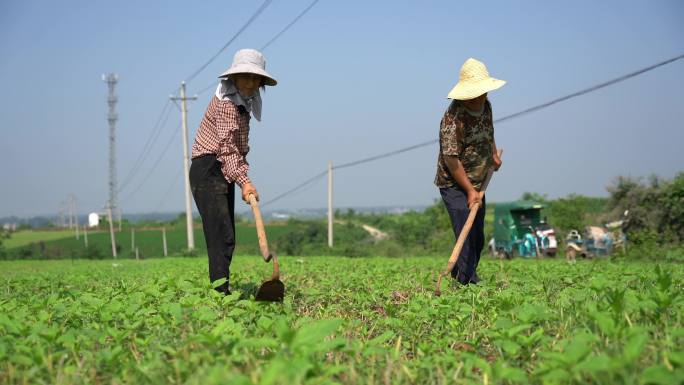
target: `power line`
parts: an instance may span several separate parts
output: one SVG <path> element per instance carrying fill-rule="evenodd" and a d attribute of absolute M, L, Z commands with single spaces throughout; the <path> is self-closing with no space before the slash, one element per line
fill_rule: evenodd
<path fill-rule="evenodd" d="M 168 120 L 171 111 L 168 107 L 170 106 L 170 100 L 167 100 L 155 124 L 150 132 L 150 134 L 139 155 L 119 188 L 119 192 L 123 191 L 126 186 L 131 182 L 149 155 L 151 149 L 158 139 L 162 129 Z"/>
<path fill-rule="evenodd" d="M 131 170 L 127 175 L 119 190 L 120 191 L 129 183 L 130 183 L 135 175 L 141 168 L 149 153 L 149 150 L 157 140 L 161 131 L 161 127 L 159 123 L 166 112 L 163 126 L 168 118 L 168 113 L 167 109 L 169 102 L 167 101 L 152 131 L 150 136 L 146 142 L 141 153 L 136 160 Z M 195 72 L 186 79 L 186 83 L 192 80 L 198 75 L 236 40 L 246 29 L 272 2 L 272 0 L 265 0 L 262 4 L 240 29 L 239 29 L 223 47 Z M 266 43 L 259 50 L 263 51 L 271 45 L 296 23 L 317 4 L 321 0 L 314 0 L 289 23 Z M 147 180 L 152 170 L 154 170 L 161 158 L 168 148 L 169 144 L 167 146 L 155 163 L 155 168 L 154 166 L 147 176 L 127 197 L 128 198 L 136 193 Z M 196 95 L 202 94 L 210 89 L 215 87 L 217 83 L 213 82 L 211 84 L 202 89 Z M 162 203 L 171 190 L 171 186 L 161 201 Z M 298 189 L 304 186 L 300 186 L 294 190 Z"/>
<path fill-rule="evenodd" d="M 170 193 L 177 184 L 179 179 L 182 174 L 183 169 L 181 168 L 180 167 L 173 179 L 172 183 L 171 183 L 166 191 L 153 211 L 154 212 L 159 212 L 160 208 L 164 204 Z"/>
<path fill-rule="evenodd" d="M 185 82 L 188 83 L 192 80 L 216 59 L 231 44 L 241 35 L 244 31 L 272 2 L 272 0 L 265 0 L 264 2 L 238 31 L 227 41 L 219 51 L 215 54 L 204 64 L 191 75 L 185 79 Z"/>
<path fill-rule="evenodd" d="M 262 52 L 278 39 L 282 35 L 301 19 L 304 15 L 310 11 L 320 0 L 315 0 L 311 3 L 280 31 L 276 34 L 266 43 L 260 48 Z M 200 95 L 204 93 L 210 89 L 218 87 L 216 81 L 213 81 L 212 83 L 206 86 L 196 93 L 196 95 Z"/>
<path fill-rule="evenodd" d="M 596 85 L 568 95 L 541 104 L 496 120 L 496 122 L 500 122 L 511 119 L 532 112 L 539 110 L 560 102 L 586 94 L 609 86 L 648 72 L 657 68 L 681 59 L 684 58 L 684 54 L 682 54 L 672 58 L 652 65 L 633 72 Z"/>
<path fill-rule="evenodd" d="M 561 102 L 601 89 L 639 75 L 680 59 L 684 58 L 684 54 L 676 57 L 666 60 L 619 77 L 564 96 L 503 117 L 495 120 L 494 123 L 500 123 L 533 112 L 540 110 L 555 104 Z M 432 140 L 378 155 L 333 167 L 333 169 L 338 169 L 355 166 L 361 164 L 393 156 L 405 152 L 437 143 L 437 139 Z"/>
<path fill-rule="evenodd" d="M 519 117 L 523 115 L 541 110 L 557 103 L 565 101 L 615 84 L 637 76 L 673 62 L 684 58 L 684 53 L 672 58 L 649 66 L 613 79 L 561 97 L 552 100 L 529 108 L 503 117 L 495 120 L 494 123 L 499 123 Z M 438 139 L 431 140 L 377 155 L 346 163 L 333 167 L 334 170 L 351 167 L 396 155 L 416 149 L 438 143 Z M 264 206 L 282 198 L 296 191 L 302 187 L 324 176 L 327 170 L 310 178 L 293 188 L 281 194 L 265 203 Z"/>
<path fill-rule="evenodd" d="M 325 170 L 320 173 L 310 178 L 291 189 L 260 205 L 264 207 L 292 193 L 293 193 L 309 184 L 310 184 L 319 179 L 323 177 L 327 174 L 327 170 Z"/>
<path fill-rule="evenodd" d="M 339 169 L 356 166 L 357 165 L 388 157 L 400 154 L 401 153 L 406 152 L 438 142 L 435 140 L 431 140 L 426 142 L 425 142 L 414 145 L 389 152 L 350 162 L 342 164 L 338 166 L 333 167 L 334 170 Z"/>
<path fill-rule="evenodd" d="M 201 95 L 210 89 L 215 89 L 218 85 L 215 79 L 212 83 L 206 86 L 199 91 L 194 94 L 198 96 Z"/>
<path fill-rule="evenodd" d="M 153 165 L 145 176 L 142 180 L 140 184 L 137 185 L 135 189 L 130 192 L 122 201 L 126 201 L 135 195 L 140 189 L 150 178 L 153 172 L 156 171 L 158 165 L 161 160 L 178 134 L 180 126 L 180 123 L 179 123 L 163 150 L 158 157 Z"/>
<path fill-rule="evenodd" d="M 296 23 L 312 8 L 321 0 L 315 0 L 308 6 L 296 17 L 285 27 L 279 32 L 276 35 L 260 48 L 261 51 L 263 51 L 283 34 L 291 27 Z"/>

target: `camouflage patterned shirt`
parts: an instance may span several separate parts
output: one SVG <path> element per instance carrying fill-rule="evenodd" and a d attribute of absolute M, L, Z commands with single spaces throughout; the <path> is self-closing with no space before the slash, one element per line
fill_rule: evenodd
<path fill-rule="evenodd" d="M 454 156 L 458 157 L 475 189 L 479 190 L 488 170 L 493 164 L 492 158 L 494 142 L 494 133 L 491 104 L 486 100 L 483 112 L 479 116 L 471 115 L 458 100 L 453 100 L 441 120 L 439 135 L 440 152 L 438 156 L 437 171 L 434 184 L 441 188 L 451 187 L 457 184 L 456 180 L 452 177 L 443 156 Z"/>

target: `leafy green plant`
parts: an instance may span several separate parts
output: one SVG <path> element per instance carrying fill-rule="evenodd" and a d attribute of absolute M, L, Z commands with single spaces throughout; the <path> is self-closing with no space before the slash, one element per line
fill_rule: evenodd
<path fill-rule="evenodd" d="M 49 261 L 0 261 L 0 383 L 35 383 L 80 384 L 90 383 L 291 384 L 357 383 L 398 384 L 448 383 L 529 384 L 680 384 L 684 379 L 684 330 L 683 264 L 664 262 L 655 266 L 647 262 L 620 260 L 579 261 L 572 265 L 560 260 L 482 260 L 478 269 L 482 283 L 465 287 L 445 282 L 442 297 L 433 296 L 434 273 L 444 265 L 444 258 L 408 258 L 280 257 L 287 296 L 282 304 L 254 302 L 256 286 L 271 273 L 259 256 L 236 256 L 233 261 L 230 297 L 218 294 L 206 278 L 206 256 L 191 258 Z"/>

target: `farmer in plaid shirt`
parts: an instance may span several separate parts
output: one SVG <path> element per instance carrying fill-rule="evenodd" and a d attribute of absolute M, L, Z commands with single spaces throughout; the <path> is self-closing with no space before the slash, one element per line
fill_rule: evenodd
<path fill-rule="evenodd" d="M 250 49 L 242 49 L 235 54 L 232 66 L 225 72 L 219 76 L 220 81 L 215 93 L 210 102 L 196 135 L 192 148 L 192 163 L 189 174 L 192 193 L 202 219 L 209 261 L 209 277 L 212 282 L 226 278 L 225 282 L 215 288 L 218 292 L 229 294 L 230 265 L 235 245 L 234 204 L 236 183 L 241 189 L 242 200 L 248 203 L 248 197 L 251 193 L 258 199 L 257 191 L 248 176 L 249 165 L 246 159 L 249 149 L 248 139 L 250 114 L 260 122 L 262 102 L 259 89 L 267 86 L 274 86 L 278 83 L 265 69 L 265 59 L 260 52 Z"/>
<path fill-rule="evenodd" d="M 460 80 L 448 95 L 452 101 L 441 120 L 439 135 L 440 151 L 438 157 L 435 185 L 438 187 L 451 221 L 454 234 L 458 238 L 468 217 L 470 207 L 480 199 L 479 194 L 486 176 L 490 169 L 498 170 L 502 163 L 497 150 L 495 140 L 491 105 L 487 97 L 487 93 L 504 85 L 505 81 L 490 77 L 484 64 L 472 58 L 463 63 L 460 73 Z M 484 244 L 484 226 L 485 204 L 484 197 L 470 231 L 451 274 L 453 278 L 464 284 L 475 283 L 479 281 L 476 271 Z"/>

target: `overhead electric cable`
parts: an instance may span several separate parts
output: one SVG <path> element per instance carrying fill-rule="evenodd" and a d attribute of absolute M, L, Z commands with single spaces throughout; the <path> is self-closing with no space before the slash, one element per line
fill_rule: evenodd
<path fill-rule="evenodd" d="M 519 117 L 523 115 L 541 110 L 557 103 L 565 101 L 615 84 L 637 76 L 673 62 L 684 58 L 684 53 L 672 58 L 643 68 L 616 78 L 552 100 L 500 118 L 495 120 L 494 123 L 499 123 Z M 424 142 L 392 151 L 335 166 L 333 166 L 333 170 L 351 167 L 400 154 L 423 147 L 438 143 L 438 139 L 434 139 L 429 141 Z M 277 200 L 281 199 L 308 184 L 323 176 L 327 171 L 318 174 L 286 192 L 267 202 L 266 204 L 270 204 Z"/>
<path fill-rule="evenodd" d="M 158 139 L 160 134 L 168 119 L 170 114 L 170 109 L 167 108 L 171 105 L 168 99 L 165 105 L 155 124 L 150 132 L 150 135 L 144 145 L 138 157 L 128 173 L 119 187 L 119 192 L 123 191 L 126 186 L 132 181 L 146 159 L 149 155 L 151 149 Z"/>
<path fill-rule="evenodd" d="M 170 147 L 180 130 L 180 122 L 175 130 L 173 134 L 160 154 L 149 171 L 142 180 L 136 187 L 136 188 L 129 193 L 122 201 L 126 201 L 135 195 L 145 183 L 149 180 L 151 175 L 155 171 L 161 160 Z"/>
<path fill-rule="evenodd" d="M 219 51 L 215 54 L 204 64 L 198 69 L 185 79 L 186 84 L 192 80 L 208 66 L 226 50 L 244 31 L 272 2 L 272 0 L 265 0 L 259 8 L 255 12 L 239 30 L 223 45 Z"/>
<path fill-rule="evenodd" d="M 266 43 L 260 48 L 262 52 L 278 39 L 282 35 L 301 19 L 304 15 L 310 11 L 320 0 L 314 0 L 288 24 L 281 30 L 276 34 Z M 212 83 L 202 88 L 200 91 L 196 92 L 196 95 L 201 95 L 210 89 L 215 89 L 217 86 L 217 82 L 213 81 Z"/>
<path fill-rule="evenodd" d="M 315 0 L 308 6 L 296 17 L 286 26 L 272 38 L 259 49 L 263 51 L 283 34 L 296 23 L 312 8 L 321 0 Z"/>
<path fill-rule="evenodd" d="M 155 208 L 152 212 L 159 212 L 159 211 L 161 207 L 165 202 L 168 196 L 178 182 L 182 173 L 183 169 L 179 168 L 171 183 Z"/>
<path fill-rule="evenodd" d="M 557 103 L 573 98 L 601 89 L 623 81 L 650 71 L 662 66 L 684 58 L 684 54 L 682 54 L 672 58 L 649 66 L 613 79 L 576 92 L 550 101 L 504 117 L 497 120 L 494 122 L 500 122 L 518 117 L 519 116 L 545 108 Z"/>
<path fill-rule="evenodd" d="M 655 64 L 616 78 L 590 87 L 552 100 L 529 108 L 494 120 L 494 123 L 500 123 L 533 112 L 540 110 L 555 104 L 561 102 L 601 89 L 639 75 L 652 70 L 680 59 L 684 58 L 684 54 Z M 426 146 L 437 143 L 439 139 L 434 139 L 429 141 L 410 146 L 386 153 L 381 154 L 367 158 L 347 163 L 332 168 L 337 169 L 349 167 L 385 158 Z"/>
<path fill-rule="evenodd" d="M 295 192 L 309 184 L 310 184 L 323 177 L 327 174 L 327 170 L 326 170 L 314 176 L 299 184 L 293 188 L 279 195 L 274 198 L 263 203 L 261 206 L 264 207 L 286 196 Z"/>

